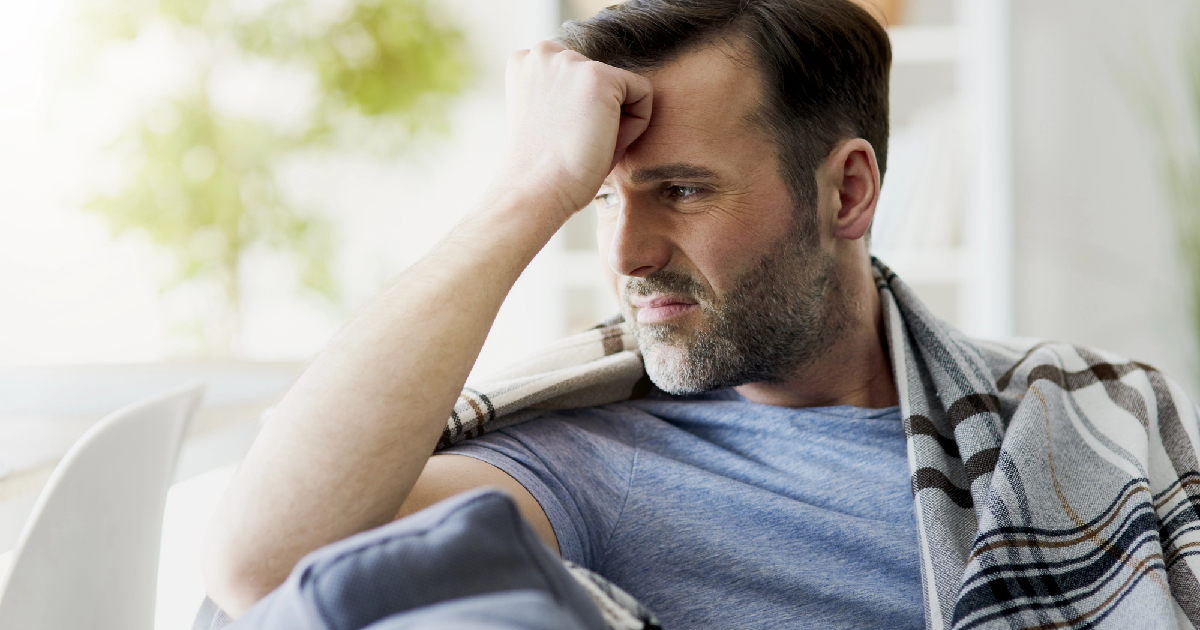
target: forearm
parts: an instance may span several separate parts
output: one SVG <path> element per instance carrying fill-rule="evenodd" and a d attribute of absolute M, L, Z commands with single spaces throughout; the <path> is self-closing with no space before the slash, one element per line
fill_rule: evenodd
<path fill-rule="evenodd" d="M 648 127 L 652 104 L 651 86 L 646 78 L 592 61 L 548 41 L 511 56 L 507 72 L 510 142 L 501 171 L 506 187 L 497 188 L 484 207 L 461 224 L 432 252 L 386 287 L 330 344 L 283 399 L 250 450 L 217 511 L 206 542 L 204 572 L 209 593 L 224 610 L 237 615 L 282 582 L 303 555 L 323 545 L 386 522 L 396 514 L 419 477 L 503 300 L 523 269 L 570 215 L 589 203 L 627 147 Z"/>
<path fill-rule="evenodd" d="M 312 549 L 386 522 L 396 514 L 429 457 L 504 298 L 523 269 L 566 219 L 553 208 L 530 208 L 539 201 L 503 195 L 465 221 L 421 261 L 395 279 L 341 331 L 283 399 L 251 449 L 223 499 L 207 542 L 205 573 L 210 592 L 219 605 L 236 615 L 282 582 L 298 560 Z"/>

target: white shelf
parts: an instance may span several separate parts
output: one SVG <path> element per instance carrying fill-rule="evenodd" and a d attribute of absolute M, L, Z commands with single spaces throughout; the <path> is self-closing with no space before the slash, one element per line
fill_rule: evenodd
<path fill-rule="evenodd" d="M 956 0 L 956 23 L 951 26 L 890 28 L 894 65 L 948 64 L 954 71 L 954 101 L 961 110 L 961 129 L 951 129 L 960 157 L 929 164 L 915 162 L 927 176 L 933 168 L 950 164 L 960 169 L 951 180 L 963 186 L 962 199 L 954 202 L 952 218 L 940 212 L 924 217 L 946 199 L 907 199 L 908 193 L 925 194 L 922 189 L 898 189 L 904 200 L 905 217 L 886 215 L 892 226 L 914 226 L 901 219 L 916 220 L 916 233 L 892 234 L 891 242 L 912 242 L 905 248 L 882 248 L 873 252 L 909 283 L 936 313 L 959 326 L 967 335 L 1002 339 L 1013 334 L 1011 122 L 1009 77 L 1009 0 Z M 893 174 L 902 174 L 898 150 L 893 156 Z M 911 80 L 915 73 L 900 73 L 899 80 Z M 911 159 L 921 159 L 917 144 Z M 949 228 L 956 232 L 951 239 L 944 232 Z M 942 190 L 943 183 L 924 189 Z"/>

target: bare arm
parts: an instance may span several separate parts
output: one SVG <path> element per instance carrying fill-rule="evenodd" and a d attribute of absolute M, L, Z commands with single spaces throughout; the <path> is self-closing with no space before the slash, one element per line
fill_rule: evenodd
<path fill-rule="evenodd" d="M 502 302 L 523 269 L 571 214 L 588 204 L 612 166 L 648 124 L 651 105 L 650 84 L 642 77 L 591 61 L 544 41 L 532 50 L 514 53 L 508 68 L 510 148 L 502 172 L 506 174 L 480 206 L 423 259 L 393 280 L 335 337 L 283 399 L 247 455 L 220 504 L 205 543 L 204 568 L 207 590 L 219 606 L 236 617 L 283 581 L 301 556 L 323 545 L 390 521 L 404 505 L 406 512 L 473 485 L 511 482 L 495 468 L 456 457 L 438 457 L 410 502 L 405 503 L 423 470 Z M 517 500 L 544 536 L 549 523 L 526 491 Z M 443 485 L 434 481 L 439 466 L 451 466 L 464 482 Z"/>

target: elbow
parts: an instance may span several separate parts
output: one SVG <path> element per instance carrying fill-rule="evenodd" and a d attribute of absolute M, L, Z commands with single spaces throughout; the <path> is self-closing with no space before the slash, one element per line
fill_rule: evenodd
<path fill-rule="evenodd" d="M 230 619 L 237 619 L 284 580 L 275 578 L 266 570 L 269 566 L 246 554 L 232 545 L 224 544 L 210 531 L 202 549 L 201 560 L 202 576 L 207 595 Z"/>

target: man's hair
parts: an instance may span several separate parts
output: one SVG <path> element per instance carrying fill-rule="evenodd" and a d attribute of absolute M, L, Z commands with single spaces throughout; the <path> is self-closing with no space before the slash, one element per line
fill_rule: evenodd
<path fill-rule="evenodd" d="M 564 23 L 559 43 L 591 59 L 636 72 L 655 70 L 682 55 L 725 38 L 736 43 L 739 39 L 754 56 L 762 78 L 762 102 L 752 118 L 769 135 L 775 146 L 781 175 L 797 207 L 816 205 L 815 171 L 824 159 L 844 139 L 862 137 L 874 147 L 881 175 L 885 171 L 889 127 L 888 96 L 891 49 L 886 31 L 869 13 L 849 0 L 631 0 L 604 10 L 588 20 Z"/>

